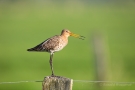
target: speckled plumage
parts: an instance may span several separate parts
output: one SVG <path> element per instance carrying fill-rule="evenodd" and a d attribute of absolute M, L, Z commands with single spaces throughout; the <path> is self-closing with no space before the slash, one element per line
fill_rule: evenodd
<path fill-rule="evenodd" d="M 61 37 L 63 36 L 59 35 L 56 35 L 54 36 L 50 38 L 49 38 L 43 42 L 33 48 L 27 50 L 30 51 L 43 51 L 53 53 L 57 51 L 59 51 L 64 48 L 67 44 L 68 43 L 68 39 L 67 38 L 65 39 Z"/>

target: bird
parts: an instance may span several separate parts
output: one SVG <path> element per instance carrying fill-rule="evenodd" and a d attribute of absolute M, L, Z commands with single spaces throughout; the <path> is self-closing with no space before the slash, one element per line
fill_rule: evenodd
<path fill-rule="evenodd" d="M 68 43 L 68 37 L 71 36 L 84 40 L 85 37 L 77 34 L 75 34 L 71 32 L 67 29 L 64 29 L 62 30 L 60 35 L 56 35 L 47 39 L 41 43 L 34 47 L 26 50 L 29 51 L 33 51 L 42 52 L 46 52 L 50 53 L 50 60 L 49 61 L 52 73 L 52 74 L 50 75 L 55 76 L 54 73 L 53 66 L 53 62 L 52 64 L 53 60 L 53 57 L 54 53 L 63 49 Z"/>

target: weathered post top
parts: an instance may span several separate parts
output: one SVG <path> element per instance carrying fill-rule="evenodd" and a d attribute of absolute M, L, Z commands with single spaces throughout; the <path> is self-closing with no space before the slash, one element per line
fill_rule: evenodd
<path fill-rule="evenodd" d="M 43 88 L 42 90 L 72 90 L 72 88 L 73 80 L 71 79 L 59 76 L 49 76 L 45 77 L 42 84 Z"/>

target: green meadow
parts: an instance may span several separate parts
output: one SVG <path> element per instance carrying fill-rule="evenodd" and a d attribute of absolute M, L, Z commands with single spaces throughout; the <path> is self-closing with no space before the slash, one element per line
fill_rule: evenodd
<path fill-rule="evenodd" d="M 54 68 L 54 73 L 59 76 L 67 77 L 75 80 L 73 84 L 73 90 L 98 90 L 95 83 L 87 82 L 83 82 L 84 80 L 88 81 L 92 81 L 96 80 L 96 71 L 94 54 L 93 47 L 92 37 L 95 32 L 100 33 L 103 37 L 105 44 L 104 48 L 106 52 L 105 55 L 107 59 L 105 60 L 106 66 L 105 81 L 128 82 L 135 82 L 135 2 L 130 0 L 126 2 L 100 3 L 93 3 L 81 1 L 65 1 L 61 2 L 47 1 L 42 1 L 42 0 L 38 2 L 34 1 L 14 1 L 12 2 L 0 1 L 0 83 L 3 82 L 31 81 L 39 80 L 43 80 L 45 76 L 51 75 L 51 71 L 49 63 L 49 53 L 43 52 L 27 52 L 27 49 L 33 47 L 46 39 L 55 35 L 59 35 L 62 29 L 67 28 L 72 32 L 86 37 L 85 40 L 77 39 L 79 38 L 69 37 L 69 42 L 67 46 L 62 50 L 54 54 L 53 62 Z M 42 90 L 42 82 L 28 82 L 26 83 L 4 84 L 0 84 L 0 90 Z M 100 86 L 103 90 L 128 90 L 126 89 L 135 90 L 135 84 L 131 83 L 127 84 L 105 83 L 101 83 Z M 81 79 L 83 81 L 77 81 Z"/>

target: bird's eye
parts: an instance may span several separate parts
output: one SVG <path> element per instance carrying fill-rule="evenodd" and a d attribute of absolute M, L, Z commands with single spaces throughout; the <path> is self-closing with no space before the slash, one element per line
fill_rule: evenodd
<path fill-rule="evenodd" d="M 67 29 L 66 32 L 68 32 Z"/>

